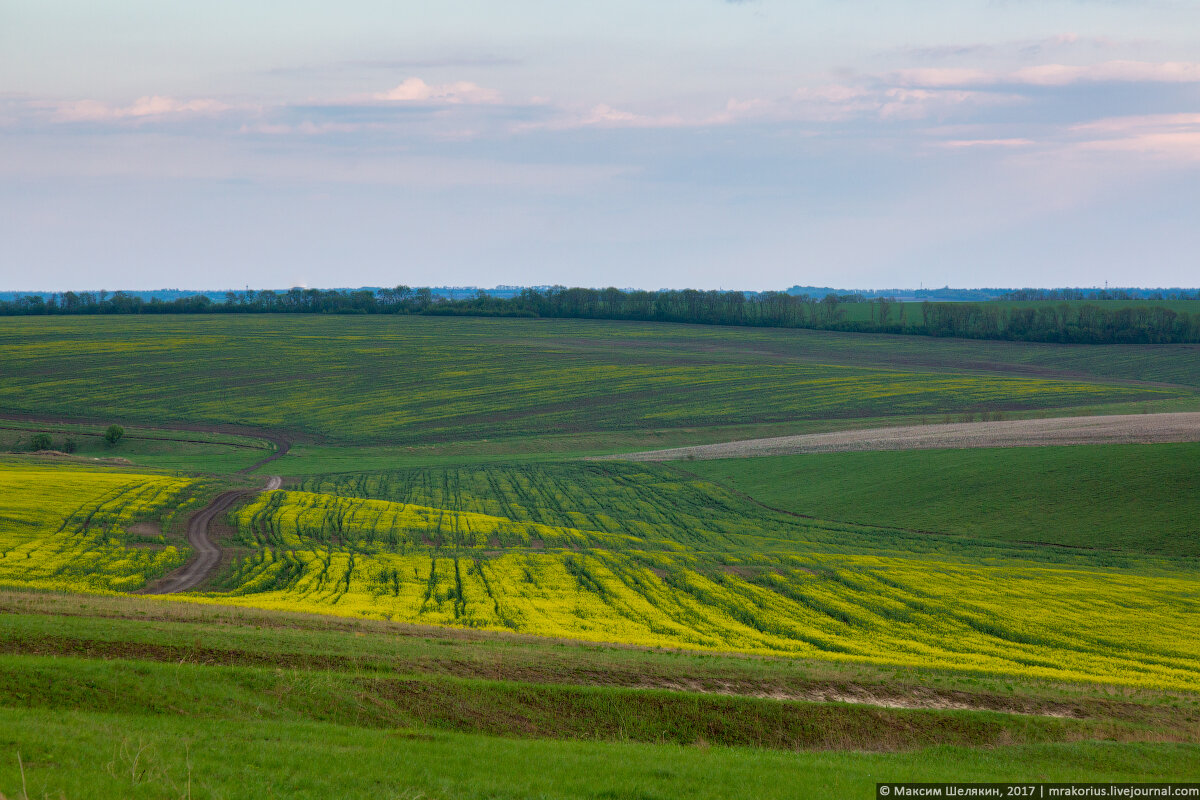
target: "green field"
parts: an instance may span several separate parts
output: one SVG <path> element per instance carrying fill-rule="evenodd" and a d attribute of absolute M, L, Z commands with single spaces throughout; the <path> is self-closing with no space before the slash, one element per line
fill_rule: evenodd
<path fill-rule="evenodd" d="M 1199 444 L 1122 445 L 832 454 L 656 464 L 581 460 L 579 456 L 855 427 L 1023 417 L 1200 409 L 1200 346 L 1075 346 L 600 321 L 274 315 L 0 319 L 0 680 L 0 797 L 586 797 L 871 796 L 876 780 L 1200 780 L 1200 527 Z M 159 598 L 131 596 L 189 558 L 185 521 L 223 489 L 261 490 L 265 474 L 289 476 L 281 490 L 252 494 L 212 525 L 225 557 L 199 591 Z M 272 453 L 281 436 L 295 446 L 252 476 L 239 474 Z M 72 455 L 29 452 L 41 432 L 57 451 L 73 440 Z M 127 428 L 116 445 L 101 439 L 111 422 Z"/>
<path fill-rule="evenodd" d="M 27 454 L 33 450 L 33 437 L 41 433 L 50 437 L 52 451 L 71 450 L 69 459 L 54 459 L 57 463 L 130 462 L 153 468 L 216 473 L 234 472 L 249 466 L 260 460 L 272 450 L 268 442 L 250 437 L 199 431 L 127 427 L 121 439 L 113 445 L 104 439 L 105 425 L 11 419 L 0 419 L 0 453 Z"/>
<path fill-rule="evenodd" d="M 1117 695 L 1099 686 L 964 677 L 952 672 L 813 665 L 798 659 L 752 659 L 579 645 L 503 635 L 415 628 L 386 623 L 177 604 L 161 600 L 0 593 L 0 754 L 0 792 L 9 797 L 329 797 L 722 797 L 869 796 L 877 780 L 1196 780 L 1200 705 L 1195 696 L 1134 689 Z M 890 702 L 922 698 L 965 707 L 924 711 L 782 698 L 851 694 Z"/>
<path fill-rule="evenodd" d="M 120 422 L 231 425 L 271 428 L 343 442 L 419 445 L 457 441 L 518 440 L 532 436 L 666 430 L 712 426 L 1070 408 L 1135 402 L 1196 401 L 1200 367 L 1171 347 L 1131 349 L 1101 363 L 1074 363 L 1075 351 L 1067 347 L 974 343 L 970 355 L 925 339 L 918 348 L 902 337 L 584 321 L 269 316 L 243 317 L 0 319 L 0 410 L 30 414 L 112 419 Z M 1130 379 L 1176 385 L 1134 384 Z"/>
<path fill-rule="evenodd" d="M 411 470 L 310 478 L 295 491 L 266 492 L 237 512 L 231 546 L 237 557 L 200 598 L 280 610 L 299 610 L 641 645 L 800 656 L 811 659 L 904 666 L 929 665 L 977 672 L 1188 689 L 1200 686 L 1193 665 L 1198 654 L 1187 633 L 1195 617 L 1194 573 L 1188 563 L 1040 549 L 803 519 L 765 509 L 713 483 L 697 481 L 668 466 L 566 463 Z"/>
<path fill-rule="evenodd" d="M 1049 308 L 1058 309 L 1065 306 L 1073 312 L 1083 305 L 1092 306 L 1109 311 L 1128 308 L 1166 308 L 1179 313 L 1194 314 L 1200 312 L 1200 300 L 1157 300 L 1143 299 L 1121 300 L 1092 300 L 1067 301 L 1041 300 L 1018 301 L 1006 300 L 978 301 L 983 308 L 995 307 L 1008 310 L 1015 308 L 1028 309 Z M 851 322 L 867 322 L 878 321 L 878 310 L 871 302 L 861 303 L 842 303 L 838 307 L 842 319 Z M 922 322 L 922 302 L 899 302 L 891 311 L 890 321 L 913 324 Z"/>
<path fill-rule="evenodd" d="M 743 748 L 616 742 L 525 740 L 437 731 L 373 730 L 318 723 L 229 720 L 187 720 L 119 714 L 2 711 L 0 725 L 21 730 L 30 796 L 109 798 L 223 797 L 354 798 L 428 798 L 432 800 L 491 800 L 495 798 L 796 798 L 872 797 L 878 780 L 970 780 L 1149 781 L 1165 776 L 1197 781 L 1200 750 L 1195 745 L 1079 743 L 1007 746 L 995 749 L 940 746 L 906 753 L 820 752 L 786 753 Z M 0 783 L 17 798 L 23 784 L 13 753 L 0 767 Z"/>
<path fill-rule="evenodd" d="M 686 470 L 748 494 L 770 507 L 827 519 L 1015 542 L 1042 543 L 1077 548 L 1200 557 L 1200 444 L 1182 443 L 855 453 L 836 453 L 688 462 Z"/>

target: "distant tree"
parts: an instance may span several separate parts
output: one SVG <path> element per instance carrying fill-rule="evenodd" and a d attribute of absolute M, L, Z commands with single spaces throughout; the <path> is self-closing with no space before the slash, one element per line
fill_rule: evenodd
<path fill-rule="evenodd" d="M 31 448 L 35 451 L 48 450 L 51 448 L 52 444 L 50 435 L 45 433 L 34 434 L 31 440 Z"/>
<path fill-rule="evenodd" d="M 105 440 L 111 445 L 115 445 L 120 440 L 124 434 L 124 428 L 118 425 L 114 424 L 108 427 L 104 435 Z"/>
<path fill-rule="evenodd" d="M 879 314 L 879 323 L 883 325 L 889 324 L 895 301 L 890 298 L 884 297 L 878 298 Z"/>
<path fill-rule="evenodd" d="M 842 300 L 839 296 L 831 293 L 827 295 L 821 300 L 821 304 L 824 309 L 827 323 L 833 324 L 841 315 L 843 311 L 838 307 Z"/>
<path fill-rule="evenodd" d="M 62 450 L 67 453 L 74 453 L 77 449 L 77 444 L 75 440 L 70 438 L 66 438 L 63 443 Z"/>

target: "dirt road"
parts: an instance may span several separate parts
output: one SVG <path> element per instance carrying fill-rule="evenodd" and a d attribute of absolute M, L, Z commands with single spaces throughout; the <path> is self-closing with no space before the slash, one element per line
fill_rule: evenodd
<path fill-rule="evenodd" d="M 209 536 L 209 528 L 213 520 L 224 514 L 239 501 L 262 491 L 270 491 L 282 488 L 281 476 L 270 476 L 262 490 L 245 489 L 225 492 L 217 496 L 208 506 L 196 513 L 189 519 L 187 527 L 187 539 L 194 552 L 194 558 L 143 591 L 147 594 L 168 594 L 191 590 L 208 578 L 221 562 L 221 547 Z M 242 470 L 238 474 L 248 474 L 282 457 L 290 448 L 290 442 L 274 436 L 265 435 L 260 438 L 269 439 L 277 448 L 271 455 Z"/>
<path fill-rule="evenodd" d="M 741 457 L 852 451 L 1034 446 L 1112 443 L 1200 442 L 1200 412 L 1178 413 L 1073 417 L 893 427 L 767 438 L 660 450 L 602 457 L 607 460 L 658 461 L 689 459 L 703 460 Z"/>

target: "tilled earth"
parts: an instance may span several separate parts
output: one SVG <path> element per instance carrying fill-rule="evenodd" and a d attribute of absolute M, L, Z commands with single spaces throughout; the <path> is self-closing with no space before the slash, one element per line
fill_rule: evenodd
<path fill-rule="evenodd" d="M 1072 417 L 905 426 L 777 437 L 659 450 L 605 457 L 613 459 L 643 461 L 734 458 L 738 457 L 857 451 L 1098 444 L 1115 443 L 1200 442 L 1200 412 Z"/>

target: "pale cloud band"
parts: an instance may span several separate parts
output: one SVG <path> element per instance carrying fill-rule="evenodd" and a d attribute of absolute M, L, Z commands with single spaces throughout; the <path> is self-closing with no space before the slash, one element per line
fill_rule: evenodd
<path fill-rule="evenodd" d="M 1109 61 L 1091 65 L 1044 64 L 1008 71 L 999 71 L 965 68 L 915 68 L 898 70 L 889 76 L 890 83 L 931 88 L 997 86 L 1001 85 L 1057 87 L 1080 83 L 1200 83 L 1200 62 L 1176 62 L 1154 63 L 1138 61 Z"/>
<path fill-rule="evenodd" d="M 147 281 L 174 283 L 186 263 L 205 276 L 318 264 L 379 266 L 357 281 L 650 283 L 773 286 L 807 283 L 967 283 L 952 269 L 991 262 L 1006 281 L 1038 280 L 1073 262 L 1084 279 L 1098 275 L 1096 264 L 1194 264 L 1200 159 L 1200 63 L 1194 59 L 1200 16 L 1179 3 L 1158 3 L 1151 14 L 1131 3 L 998 3 L 980 0 L 875 5 L 867 16 L 862 3 L 710 2 L 563 4 L 552 14 L 532 3 L 409 6 L 383 3 L 372 15 L 294 7 L 295 25 L 258 27 L 241 6 L 214 7 L 209 28 L 161 3 L 164 26 L 109 39 L 80 27 L 76 41 L 55 39 L 74 19 L 50 5 L 18 0 L 46 24 L 14 34 L 0 61 L 10 93 L 0 95 L 0 225 L 9 264 L 143 265 Z"/>
<path fill-rule="evenodd" d="M 731 97 L 716 107 L 633 109 L 602 103 L 582 108 L 537 97 L 523 103 L 508 103 L 500 90 L 469 81 L 430 82 L 412 75 L 389 89 L 347 97 L 301 103 L 257 104 L 210 98 L 183 99 L 158 95 L 146 95 L 124 105 L 86 99 L 67 101 L 24 100 L 7 102 L 7 125 L 77 123 L 142 126 L 192 119 L 222 117 L 231 133 L 313 136 L 387 132 L 444 139 L 586 129 L 667 129 L 792 124 L 842 126 L 861 119 L 899 126 L 894 135 L 879 127 L 875 137 L 913 136 L 903 125 L 918 121 L 957 119 L 965 123 L 989 109 L 1026 104 L 1021 87 L 1069 90 L 1071 86 L 1102 83 L 1155 84 L 1200 83 L 1200 64 L 1188 62 L 1109 61 L 1088 66 L 1034 65 L 1006 72 L 953 68 L 916 68 L 803 87 L 779 97 Z M 1041 136 L 984 135 L 942 138 L 934 143 L 949 149 L 1025 149 L 1049 142 L 1076 141 L 1090 149 L 1177 155 L 1192 160 L 1198 114 L 1108 116 L 1040 132 Z M 473 114 L 467 127 L 444 113 L 433 122 L 412 116 L 387 117 L 390 107 L 439 109 Z M 373 107 L 382 115 L 362 121 L 348 112 Z"/>

